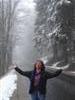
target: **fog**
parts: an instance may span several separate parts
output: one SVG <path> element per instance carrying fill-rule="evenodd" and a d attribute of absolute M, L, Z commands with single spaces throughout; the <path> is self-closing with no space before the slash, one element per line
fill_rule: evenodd
<path fill-rule="evenodd" d="M 16 32 L 15 33 L 14 37 L 12 37 L 16 39 L 13 40 L 16 42 L 13 50 L 13 63 L 19 64 L 23 66 L 23 65 L 28 67 L 29 66 L 33 63 L 34 60 L 32 59 L 34 59 L 36 54 L 34 49 L 33 46 L 32 35 L 33 37 L 34 27 L 36 26 L 34 26 L 36 18 L 36 13 L 35 8 L 36 4 L 32 1 L 34 0 L 30 0 L 24 1 L 26 0 L 21 0 L 21 3 L 19 3 L 18 8 L 18 15 L 16 16 L 20 17 L 18 19 L 17 27 L 18 31 Z M 16 38 L 15 37 L 16 35 Z"/>

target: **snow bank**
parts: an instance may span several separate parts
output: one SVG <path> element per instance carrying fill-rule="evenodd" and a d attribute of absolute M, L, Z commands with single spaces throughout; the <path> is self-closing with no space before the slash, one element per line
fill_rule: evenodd
<path fill-rule="evenodd" d="M 0 100 L 10 100 L 10 96 L 11 98 L 14 92 L 17 87 L 17 82 L 16 84 L 17 79 L 17 75 L 16 75 L 14 70 L 13 70 L 6 75 L 0 79 Z"/>

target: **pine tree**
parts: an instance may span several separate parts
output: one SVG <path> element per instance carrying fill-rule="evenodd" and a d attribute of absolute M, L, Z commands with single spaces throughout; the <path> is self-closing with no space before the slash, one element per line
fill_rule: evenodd
<path fill-rule="evenodd" d="M 35 47 L 39 48 L 39 51 L 43 52 L 43 47 L 48 49 L 49 51 L 52 47 L 53 53 L 53 58 L 55 61 L 59 60 L 59 59 L 64 61 L 65 63 L 72 62 L 72 60 L 74 52 L 74 39 L 73 39 L 75 22 L 74 15 L 74 11 L 75 7 L 74 9 L 75 1 L 73 0 L 38 0 L 37 3 L 37 8 L 36 6 L 37 14 L 37 18 L 36 22 L 34 41 L 35 39 Z"/>

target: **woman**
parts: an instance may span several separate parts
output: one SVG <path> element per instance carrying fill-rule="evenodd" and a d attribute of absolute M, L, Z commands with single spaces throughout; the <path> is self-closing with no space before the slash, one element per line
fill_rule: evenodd
<path fill-rule="evenodd" d="M 25 76 L 29 78 L 30 80 L 30 86 L 29 93 L 31 94 L 32 100 L 45 100 L 46 91 L 46 87 L 47 79 L 49 79 L 57 76 L 61 74 L 60 73 L 63 71 L 61 69 L 56 71 L 55 73 L 50 73 L 46 71 L 45 70 L 45 66 L 42 60 L 37 60 L 35 64 L 34 65 L 34 70 L 30 71 L 23 71 L 17 67 L 15 65 L 14 67 L 16 71 L 20 73 L 20 74 Z"/>

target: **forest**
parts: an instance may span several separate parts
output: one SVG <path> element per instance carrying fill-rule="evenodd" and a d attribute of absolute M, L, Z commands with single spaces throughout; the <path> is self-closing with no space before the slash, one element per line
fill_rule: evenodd
<path fill-rule="evenodd" d="M 0 86 L 3 86 L 0 90 L 0 95 L 1 93 L 1 89 L 5 86 L 1 85 L 1 83 L 7 83 L 8 84 L 3 84 L 8 88 L 13 87 L 13 89 L 9 89 L 12 95 L 12 90 L 15 91 L 13 95 L 10 96 L 6 95 L 6 97 L 1 99 L 2 100 L 31 100 L 30 96 L 28 95 L 28 91 L 27 91 L 29 83 L 27 79 L 17 74 L 12 70 L 11 72 L 8 67 L 12 64 L 17 64 L 21 69 L 25 70 L 29 70 L 33 68 L 32 66 L 36 60 L 36 59 L 40 58 L 47 62 L 44 64 L 47 66 L 54 66 L 58 61 L 59 63 L 54 67 L 59 68 L 61 68 L 69 64 L 69 68 L 65 71 L 67 72 L 71 72 L 71 74 L 62 74 L 58 77 L 50 80 L 48 81 L 47 90 L 48 88 L 46 100 L 75 100 L 75 0 L 0 0 L 0 81 Z M 5 85 L 9 84 L 9 87 Z M 12 82 L 10 84 L 9 80 L 10 81 Z M 6 91 L 8 90 L 6 87 Z M 10 95 L 10 93 L 6 93 Z M 14 82 L 18 81 L 17 82 L 17 83 Z M 5 93 L 4 90 L 3 93 Z M 18 80 L 17 78 L 18 75 Z"/>

